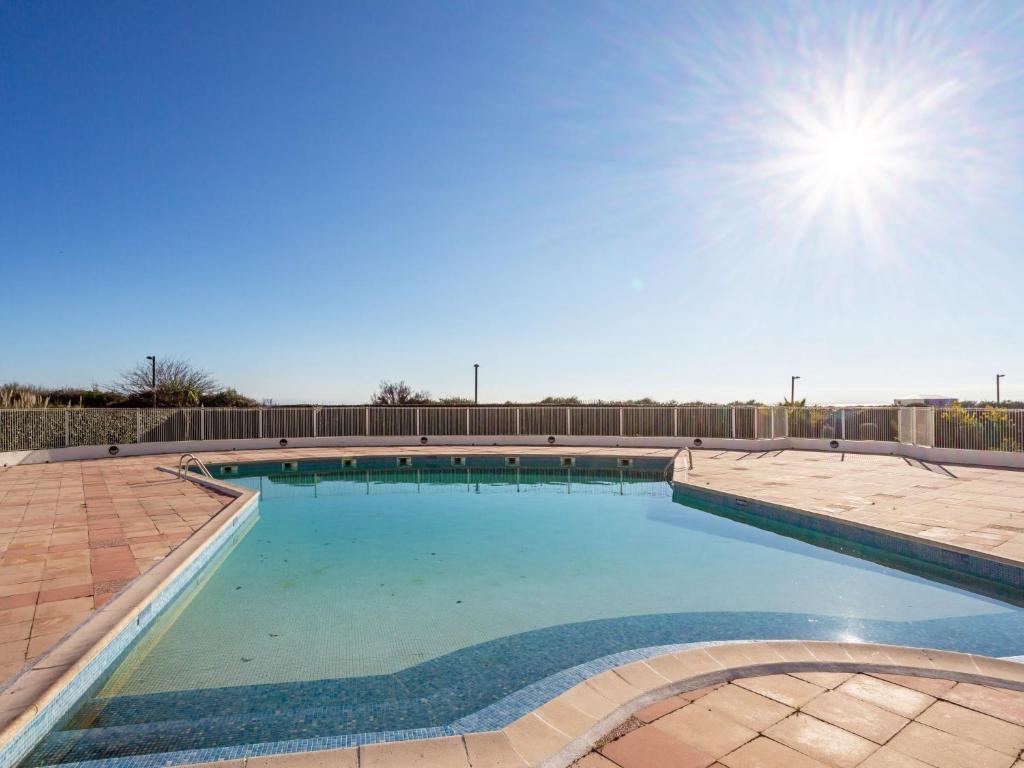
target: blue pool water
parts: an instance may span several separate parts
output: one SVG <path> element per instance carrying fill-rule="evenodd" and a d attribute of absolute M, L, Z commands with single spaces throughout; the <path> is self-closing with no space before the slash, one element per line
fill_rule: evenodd
<path fill-rule="evenodd" d="M 664 460 L 640 462 L 627 469 L 589 458 L 563 469 L 556 459 L 529 459 L 530 466 L 507 467 L 501 459 L 472 458 L 470 467 L 453 467 L 447 457 L 416 457 L 411 467 L 397 468 L 394 459 L 358 460 L 358 466 L 342 470 L 340 461 L 245 467 L 227 478 L 262 491 L 258 519 L 196 584 L 171 605 L 70 717 L 44 740 L 25 764 L 44 765 L 330 737 L 332 746 L 379 738 L 382 731 L 434 734 L 499 727 L 576 682 L 569 668 L 626 651 L 687 642 L 759 638 L 852 639 L 956 649 L 1002 656 L 1024 654 L 1024 609 L 926 577 L 951 578 L 820 537 L 814 544 L 733 520 L 726 510 L 697 509 L 663 480 Z"/>

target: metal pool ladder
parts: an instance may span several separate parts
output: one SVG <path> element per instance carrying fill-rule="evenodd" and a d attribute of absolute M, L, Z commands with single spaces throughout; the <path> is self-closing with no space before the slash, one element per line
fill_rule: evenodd
<path fill-rule="evenodd" d="M 673 456 L 665 470 L 665 479 L 670 482 L 674 477 L 676 460 L 685 450 L 686 454 L 686 463 L 683 471 L 686 472 L 693 469 L 693 458 L 691 449 L 688 447 L 680 447 Z"/>
<path fill-rule="evenodd" d="M 192 453 L 185 453 L 180 456 L 178 466 L 178 478 L 182 479 L 188 471 L 189 467 L 194 463 L 207 478 L 213 479 L 211 474 L 201 459 L 200 459 Z"/>

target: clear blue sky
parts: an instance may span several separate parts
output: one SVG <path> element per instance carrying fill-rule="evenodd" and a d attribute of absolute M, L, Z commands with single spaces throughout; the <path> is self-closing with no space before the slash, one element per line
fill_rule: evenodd
<path fill-rule="evenodd" d="M 1021 3 L 857 3 L 325 2 L 32 2 L 0 4 L 0 279 L 3 301 L 0 377 L 49 385 L 103 384 L 147 354 L 188 358 L 244 392 L 281 401 L 362 402 L 381 378 L 402 378 L 437 395 L 471 394 L 473 362 L 481 363 L 482 399 L 497 401 L 574 393 L 584 398 L 779 399 L 794 372 L 811 402 L 876 402 L 918 391 L 991 398 L 994 373 L 1005 373 L 1004 396 L 1024 398 L 1024 12 Z"/>

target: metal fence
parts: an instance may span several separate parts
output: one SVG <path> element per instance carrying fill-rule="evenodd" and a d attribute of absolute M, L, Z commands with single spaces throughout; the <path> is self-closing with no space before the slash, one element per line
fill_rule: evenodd
<path fill-rule="evenodd" d="M 249 408 L 109 409 L 67 408 L 0 410 L 0 451 L 138 443 L 271 438 L 460 436 L 499 436 L 671 437 L 761 439 L 784 437 L 853 441 L 884 441 L 963 449 L 1024 451 L 1024 410 L 1001 409 L 862 407 L 857 408 L 760 406 L 400 406 L 396 407 L 350 406 Z"/>

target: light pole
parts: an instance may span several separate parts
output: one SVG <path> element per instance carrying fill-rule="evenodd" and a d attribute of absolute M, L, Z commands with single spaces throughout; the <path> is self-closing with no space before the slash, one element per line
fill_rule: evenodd
<path fill-rule="evenodd" d="M 478 404 L 478 374 L 479 364 L 475 363 L 474 366 L 474 405 Z"/>
<path fill-rule="evenodd" d="M 151 380 L 152 400 L 153 408 L 157 407 L 156 373 L 156 357 L 152 355 L 146 357 L 151 363 Z"/>
<path fill-rule="evenodd" d="M 791 392 L 790 405 L 795 407 L 795 381 L 801 378 L 800 376 L 795 376 L 791 376 Z"/>
<path fill-rule="evenodd" d="M 999 405 L 1001 401 L 1000 390 L 1000 381 L 1006 374 L 996 374 L 996 404 Z"/>

